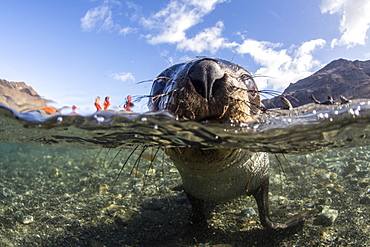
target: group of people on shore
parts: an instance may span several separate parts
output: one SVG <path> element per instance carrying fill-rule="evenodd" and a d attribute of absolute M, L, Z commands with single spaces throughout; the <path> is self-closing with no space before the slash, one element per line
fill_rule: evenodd
<path fill-rule="evenodd" d="M 106 96 L 103 104 L 104 110 L 110 109 L 109 108 L 111 105 L 110 98 L 108 95 L 107 98 Z M 100 98 L 98 95 L 95 99 L 95 103 L 94 104 L 98 112 L 99 111 L 103 109 L 100 103 Z"/>
<path fill-rule="evenodd" d="M 108 110 L 111 105 L 111 99 L 109 96 L 105 97 L 105 99 L 103 103 L 103 108 L 102 105 L 100 103 L 100 98 L 98 95 L 95 99 L 94 107 L 95 106 L 97 111 L 104 110 Z M 52 115 L 58 113 L 60 113 L 63 108 L 70 108 L 68 107 L 64 107 L 60 109 L 50 106 L 44 106 L 41 110 L 47 115 Z M 126 98 L 125 104 L 124 105 L 124 109 L 127 111 L 131 111 L 131 108 L 135 106 L 134 105 L 132 101 L 132 96 L 130 95 L 129 94 Z M 78 106 L 74 105 L 72 107 L 72 112 L 71 112 L 67 115 L 79 115 L 79 113 L 77 111 L 77 107 Z"/>
<path fill-rule="evenodd" d="M 105 97 L 105 99 L 103 103 L 103 109 L 100 103 L 100 98 L 98 95 L 95 99 L 95 103 L 94 104 L 96 108 L 97 112 L 98 111 L 105 109 L 103 110 L 108 110 L 111 105 L 111 98 L 109 96 Z M 130 95 L 128 95 L 125 102 L 124 107 L 126 111 L 131 111 L 131 109 L 134 105 L 132 101 L 132 96 Z"/>

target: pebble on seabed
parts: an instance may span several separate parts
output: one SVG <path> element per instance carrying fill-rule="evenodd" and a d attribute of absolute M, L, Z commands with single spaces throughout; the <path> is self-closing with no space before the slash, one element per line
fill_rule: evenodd
<path fill-rule="evenodd" d="M 337 218 L 339 214 L 338 210 L 330 209 L 330 207 L 328 206 L 323 206 L 323 210 L 322 211 L 317 217 L 314 222 L 315 224 L 320 225 L 328 226 L 332 225 Z"/>
<path fill-rule="evenodd" d="M 162 208 L 162 204 L 160 200 L 157 198 L 152 198 L 145 200 L 142 205 L 142 207 L 146 210 L 158 210 Z"/>
<path fill-rule="evenodd" d="M 360 199 L 360 203 L 366 205 L 370 205 L 370 197 L 366 196 L 365 196 Z"/>
<path fill-rule="evenodd" d="M 33 216 L 29 215 L 27 215 L 23 217 L 22 222 L 24 224 L 28 224 L 33 222 L 34 220 Z"/>
<path fill-rule="evenodd" d="M 2 192 L 3 196 L 8 197 L 16 195 L 15 194 L 13 191 L 5 187 L 4 187 Z"/>
<path fill-rule="evenodd" d="M 21 211 L 20 210 L 16 211 L 13 215 L 14 219 L 20 223 L 25 224 L 29 224 L 33 222 L 34 220 L 33 216 L 29 215 L 23 215 L 25 214 Z"/>

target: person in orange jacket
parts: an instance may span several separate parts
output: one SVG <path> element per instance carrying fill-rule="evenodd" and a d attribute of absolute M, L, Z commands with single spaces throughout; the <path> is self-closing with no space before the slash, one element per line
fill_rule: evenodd
<path fill-rule="evenodd" d="M 105 96 L 104 106 L 104 110 L 107 110 L 111 105 L 110 98 L 108 95 L 106 98 Z"/>
<path fill-rule="evenodd" d="M 134 105 L 132 101 L 132 96 L 130 95 L 128 95 L 126 101 L 125 105 L 124 106 L 127 111 L 131 111 L 131 107 L 135 106 Z"/>
<path fill-rule="evenodd" d="M 45 106 L 41 109 L 44 111 L 48 114 L 52 115 L 60 112 L 59 110 L 51 106 Z"/>
<path fill-rule="evenodd" d="M 77 112 L 77 106 L 73 105 L 72 108 L 72 112 L 67 115 L 79 115 Z"/>
<path fill-rule="evenodd" d="M 102 110 L 102 108 L 100 102 L 100 98 L 98 95 L 95 99 L 95 103 L 94 104 L 97 110 L 97 111 Z"/>

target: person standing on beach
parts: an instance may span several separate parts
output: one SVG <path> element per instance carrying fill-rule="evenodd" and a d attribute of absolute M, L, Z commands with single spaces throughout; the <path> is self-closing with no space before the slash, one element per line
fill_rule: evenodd
<path fill-rule="evenodd" d="M 106 98 L 105 96 L 104 106 L 104 110 L 107 110 L 111 105 L 110 98 L 108 95 Z"/>
<path fill-rule="evenodd" d="M 78 106 L 74 105 L 72 107 L 72 112 L 67 115 L 79 115 L 77 112 L 77 107 Z"/>
<path fill-rule="evenodd" d="M 131 107 L 135 106 L 134 105 L 132 101 L 132 96 L 130 95 L 128 95 L 126 99 L 126 102 L 124 106 L 127 111 L 131 111 Z"/>
<path fill-rule="evenodd" d="M 102 110 L 102 108 L 100 102 L 100 98 L 98 95 L 95 99 L 95 103 L 94 104 L 97 110 L 97 111 Z"/>

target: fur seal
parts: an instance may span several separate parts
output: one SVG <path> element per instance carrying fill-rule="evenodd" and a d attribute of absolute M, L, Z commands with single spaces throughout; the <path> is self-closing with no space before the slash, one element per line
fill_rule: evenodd
<path fill-rule="evenodd" d="M 314 95 L 312 94 L 311 93 L 310 98 L 314 103 L 319 104 L 328 105 L 332 105 L 336 104 L 336 103 L 331 95 L 328 95 L 328 100 L 323 102 L 320 101 L 316 99 Z"/>
<path fill-rule="evenodd" d="M 313 102 L 317 104 L 328 105 L 333 105 L 346 104 L 351 102 L 352 101 L 348 99 L 342 95 L 340 95 L 340 102 L 335 101 L 331 95 L 328 95 L 328 100 L 323 102 L 317 100 L 313 94 L 312 95 L 311 93 L 310 98 Z"/>
<path fill-rule="evenodd" d="M 167 111 L 181 120 L 191 120 L 199 122 L 209 121 L 222 123 L 229 122 L 246 122 L 253 121 L 263 110 L 259 92 L 251 74 L 241 66 L 224 60 L 206 57 L 197 57 L 186 62 L 174 65 L 166 69 L 154 80 L 151 91 L 151 99 L 148 106 L 153 111 Z M 261 224 L 267 229 L 276 231 L 290 229 L 302 223 L 316 211 L 306 210 L 282 222 L 273 222 L 270 217 L 268 203 L 269 175 L 269 162 L 267 153 L 254 153 L 244 149 L 205 149 L 190 147 L 181 148 L 166 148 L 165 152 L 172 160 L 179 171 L 183 182 L 183 187 L 192 206 L 192 211 L 190 219 L 193 223 L 205 222 L 207 217 L 207 210 L 211 205 L 244 195 L 253 195 L 257 203 Z"/>
<path fill-rule="evenodd" d="M 280 96 L 279 98 L 279 102 L 280 101 L 282 105 L 282 109 L 289 110 L 293 109 L 293 107 L 290 101 L 284 96 Z"/>

